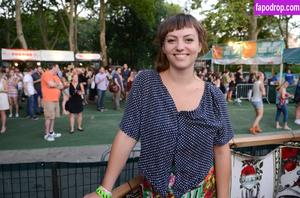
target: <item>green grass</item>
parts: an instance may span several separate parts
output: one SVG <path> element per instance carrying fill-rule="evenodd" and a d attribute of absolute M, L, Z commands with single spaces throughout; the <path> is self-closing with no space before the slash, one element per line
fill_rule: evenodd
<path fill-rule="evenodd" d="M 0 135 L 0 150 L 23 149 L 45 148 L 62 147 L 67 147 L 89 145 L 111 144 L 115 135 L 118 130 L 118 126 L 122 116 L 123 112 L 111 110 L 112 106 L 111 96 L 107 96 L 105 101 L 108 110 L 102 113 L 95 110 L 96 108 L 94 104 L 86 105 L 84 109 L 84 118 L 83 122 L 84 132 L 75 131 L 74 135 L 69 133 L 68 116 L 62 116 L 56 120 L 55 129 L 58 132 L 62 133 L 62 137 L 57 139 L 53 142 L 48 142 L 43 139 L 44 129 L 44 120 L 42 115 L 40 119 L 36 121 L 24 118 L 24 110 L 23 108 L 21 118 L 8 118 L 7 125 L 7 129 L 6 133 Z M 249 134 L 248 130 L 254 118 L 255 113 L 250 103 L 243 101 L 241 106 L 230 104 L 228 105 L 231 119 L 234 129 L 236 135 L 243 134 Z M 265 113 L 262 121 L 261 126 L 265 133 L 272 132 L 280 132 L 280 130 L 275 129 L 274 125 L 275 113 L 276 108 L 274 104 L 269 105 L 265 103 Z M 294 118 L 294 104 L 289 104 L 289 126 L 293 129 L 297 130 L 299 127 L 293 123 Z"/>

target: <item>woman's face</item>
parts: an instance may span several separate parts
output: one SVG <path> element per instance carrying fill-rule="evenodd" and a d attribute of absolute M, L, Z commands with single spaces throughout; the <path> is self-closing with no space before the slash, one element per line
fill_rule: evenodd
<path fill-rule="evenodd" d="M 78 75 L 73 75 L 72 79 L 74 83 L 75 82 L 78 82 Z"/>
<path fill-rule="evenodd" d="M 196 59 L 201 49 L 201 45 L 199 41 L 197 31 L 193 28 L 183 28 L 183 29 L 172 31 L 174 32 L 169 32 L 166 36 L 162 49 L 166 56 L 169 62 L 171 67 L 179 69 L 184 69 L 188 68 L 193 67 Z"/>

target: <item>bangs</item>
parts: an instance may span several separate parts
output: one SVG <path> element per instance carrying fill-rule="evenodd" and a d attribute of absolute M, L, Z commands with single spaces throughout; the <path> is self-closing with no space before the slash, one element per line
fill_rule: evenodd
<path fill-rule="evenodd" d="M 191 16 L 183 14 L 181 14 L 174 16 L 170 17 L 166 20 L 159 26 L 158 33 L 159 36 L 157 42 L 162 46 L 164 39 L 168 33 L 173 31 L 178 30 L 185 28 L 193 28 L 193 27 L 198 31 L 197 26 L 198 28 L 199 24 L 195 18 Z"/>

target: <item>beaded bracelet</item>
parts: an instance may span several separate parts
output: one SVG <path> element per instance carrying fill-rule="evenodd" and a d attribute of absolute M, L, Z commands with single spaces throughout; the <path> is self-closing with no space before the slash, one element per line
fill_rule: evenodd
<path fill-rule="evenodd" d="M 112 198 L 112 193 L 106 189 L 102 186 L 99 186 L 96 190 L 96 194 L 100 196 L 102 198 Z"/>

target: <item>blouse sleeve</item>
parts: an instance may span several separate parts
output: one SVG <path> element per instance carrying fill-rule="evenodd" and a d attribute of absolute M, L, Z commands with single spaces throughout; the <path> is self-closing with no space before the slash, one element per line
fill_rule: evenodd
<path fill-rule="evenodd" d="M 220 130 L 218 130 L 215 136 L 214 141 L 214 145 L 224 145 L 226 144 L 233 138 L 234 134 L 234 132 L 231 123 L 228 113 L 228 110 L 226 102 L 224 96 L 220 90 L 216 90 L 216 92 L 215 103 L 218 109 L 219 114 L 219 118 L 221 122 L 222 126 Z"/>
<path fill-rule="evenodd" d="M 129 93 L 127 100 L 123 117 L 120 124 L 120 129 L 126 134 L 137 141 L 139 140 L 140 134 L 141 117 L 142 101 L 141 87 L 142 81 L 142 74 L 140 74 L 135 80 L 133 84 L 132 88 Z"/>

